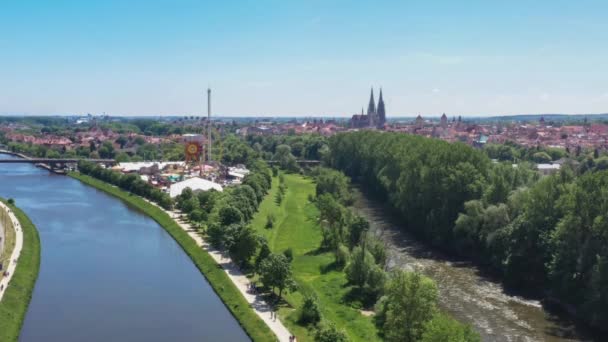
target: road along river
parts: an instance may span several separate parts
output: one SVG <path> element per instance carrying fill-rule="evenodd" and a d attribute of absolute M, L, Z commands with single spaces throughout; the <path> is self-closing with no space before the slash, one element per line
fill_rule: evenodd
<path fill-rule="evenodd" d="M 15 199 L 16 203 L 31 219 L 38 228 L 41 240 L 41 265 L 39 275 L 21 333 L 21 341 L 249 341 L 248 337 L 180 246 L 152 219 L 130 208 L 119 200 L 69 177 L 55 175 L 28 164 L 1 164 L 0 169 L 0 196 Z M 1 153 L 0 158 L 16 158 Z"/>

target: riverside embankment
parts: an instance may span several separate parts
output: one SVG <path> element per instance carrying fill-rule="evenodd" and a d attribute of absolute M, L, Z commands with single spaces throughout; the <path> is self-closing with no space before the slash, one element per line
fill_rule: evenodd
<path fill-rule="evenodd" d="M 21 341 L 164 341 L 173 340 L 186 341 L 214 340 L 219 341 L 245 341 L 250 339 L 185 252 L 157 222 L 119 200 L 69 177 L 55 175 L 27 164 L 0 164 L 0 195 L 6 198 L 13 198 L 38 228 L 42 247 L 40 271 L 20 335 Z M 14 158 L 1 154 L 0 158 Z"/>
<path fill-rule="evenodd" d="M 86 184 L 119 198 L 152 218 L 162 226 L 180 245 L 210 283 L 216 292 L 252 339 L 256 341 L 272 341 L 278 339 L 282 341 L 288 341 L 290 334 L 280 321 L 272 320 L 268 317 L 271 309 L 263 300 L 261 296 L 252 295 L 247 293 L 248 280 L 230 259 L 204 242 L 200 236 L 186 223 L 180 221 L 180 213 L 167 211 L 152 203 L 136 195 L 131 194 L 112 185 L 88 176 L 73 172 L 70 176 Z M 276 336 L 271 331 L 268 327 L 272 328 Z"/>
<path fill-rule="evenodd" d="M 0 198 L 0 209 L 7 220 L 0 223 L 0 230 L 13 229 L 15 233 L 14 246 L 4 246 L 12 249 L 10 256 L 7 260 L 3 260 L 4 271 L 8 272 L 7 276 L 2 277 L 0 284 L 0 341 L 16 341 L 18 338 L 38 274 L 40 262 L 40 242 L 36 228 L 26 215 L 16 206 Z M 3 235 L 6 236 L 8 232 Z"/>

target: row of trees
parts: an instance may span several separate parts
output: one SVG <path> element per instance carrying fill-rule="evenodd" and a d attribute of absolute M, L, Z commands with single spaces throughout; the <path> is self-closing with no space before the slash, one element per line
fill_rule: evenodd
<path fill-rule="evenodd" d="M 263 284 L 273 292 L 278 289 L 279 299 L 285 290 L 295 290 L 295 283 L 292 278 L 289 252 L 285 254 L 272 254 L 266 240 L 248 225 L 259 205 L 270 188 L 272 176 L 270 168 L 262 160 L 253 160 L 248 166 L 251 172 L 246 176 L 241 185 L 227 188 L 223 192 L 211 191 L 193 193 L 190 189 L 186 189 L 176 197 L 176 207 L 186 214 L 192 223 L 201 227 L 206 233 L 211 244 L 216 248 L 227 251 L 234 262 L 244 269 L 249 269 L 258 273 Z"/>
<path fill-rule="evenodd" d="M 272 159 L 280 149 L 279 146 L 285 146 L 289 147 L 289 151 L 296 159 L 321 160 L 328 151 L 328 147 L 326 138 L 318 134 L 303 134 L 301 135 L 290 134 L 286 135 L 248 135 L 246 139 L 250 146 L 263 157 L 268 160 Z"/>
<path fill-rule="evenodd" d="M 384 244 L 369 231 L 370 225 L 366 219 L 356 214 L 348 207 L 353 199 L 350 189 L 349 178 L 339 171 L 323 168 L 318 168 L 312 171 L 316 181 L 316 197 L 315 201 L 320 213 L 319 217 L 324 230 L 322 247 L 335 251 L 335 265 L 339 270 L 343 270 L 352 289 L 349 295 L 351 301 L 359 301 L 363 306 L 370 307 L 375 304 L 376 320 L 379 330 L 387 341 L 442 341 L 446 337 L 459 337 L 458 341 L 478 341 L 480 337 L 469 327 L 461 324 L 440 312 L 437 308 L 437 288 L 433 281 L 417 273 L 410 273 L 399 271 L 389 273 L 385 272 L 387 255 Z M 307 314 L 306 319 L 310 320 L 309 310 L 303 310 L 303 315 Z M 305 302 L 305 308 L 312 306 L 308 298 Z"/>
<path fill-rule="evenodd" d="M 86 161 L 79 161 L 78 168 L 81 173 L 88 175 L 114 185 L 155 202 L 165 209 L 171 209 L 173 205 L 173 202 L 168 194 L 163 192 L 144 181 L 137 175 L 133 174 L 122 174 Z"/>
<path fill-rule="evenodd" d="M 105 141 L 100 144 L 91 141 L 88 146 L 78 146 L 74 149 L 70 149 L 63 147 L 54 147 L 9 141 L 6 139 L 0 139 L 0 143 L 6 144 L 9 150 L 13 152 L 20 153 L 33 157 L 46 158 L 101 158 L 114 159 L 118 162 L 153 160 L 166 160 L 175 161 L 184 159 L 183 144 L 174 143 L 150 144 L 145 143 L 141 137 L 129 140 L 135 151 L 129 154 L 116 149 L 111 141 Z M 120 145 L 124 144 L 127 137 L 119 136 L 115 142 Z M 242 145 L 251 150 L 244 142 Z"/>
<path fill-rule="evenodd" d="M 608 171 L 593 168 L 582 174 L 566 166 L 556 174 L 541 178 L 524 163 L 516 167 L 509 164 L 492 163 L 482 152 L 460 144 L 455 144 L 414 136 L 387 133 L 359 132 L 336 135 L 330 139 L 332 165 L 342 170 L 359 181 L 364 187 L 389 203 L 397 212 L 405 223 L 404 227 L 445 250 L 477 260 L 482 265 L 502 276 L 506 284 L 553 298 L 594 326 L 604 330 L 608 321 L 608 233 Z"/>

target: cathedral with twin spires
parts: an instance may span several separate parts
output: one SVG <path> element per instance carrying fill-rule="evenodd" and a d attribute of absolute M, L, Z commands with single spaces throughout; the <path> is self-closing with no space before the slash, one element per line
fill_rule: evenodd
<path fill-rule="evenodd" d="M 357 114 L 353 115 L 351 119 L 350 124 L 352 128 L 374 128 L 383 129 L 385 125 L 386 121 L 386 117 L 385 106 L 382 94 L 382 88 L 380 90 L 377 108 L 376 106 L 374 97 L 373 88 L 372 88 L 369 102 L 367 112 L 365 115 L 362 107 L 361 114 Z"/>

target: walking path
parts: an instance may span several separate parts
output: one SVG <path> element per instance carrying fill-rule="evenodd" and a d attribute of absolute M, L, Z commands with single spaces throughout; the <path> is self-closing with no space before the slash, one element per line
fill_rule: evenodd
<path fill-rule="evenodd" d="M 9 264 L 4 271 L 8 271 L 8 276 L 3 277 L 0 281 L 0 300 L 1 301 L 11 279 L 14 273 L 15 269 L 17 265 L 17 261 L 21 252 L 23 244 L 23 234 L 21 226 L 18 220 L 10 208 L 4 204 L 5 203 L 0 202 L 0 210 L 3 210 L 7 212 L 14 228 L 16 233 L 15 246 L 9 260 Z M 0 227 L 3 229 L 8 229 L 8 227 Z"/>
<path fill-rule="evenodd" d="M 272 307 L 265 302 L 261 295 L 249 293 L 248 288 L 250 281 L 230 258 L 225 256 L 225 254 L 209 245 L 189 224 L 184 222 L 181 218 L 181 213 L 176 211 L 169 211 L 161 208 L 185 231 L 186 231 L 195 242 L 209 253 L 214 260 L 223 268 L 230 279 L 236 286 L 255 312 L 267 325 L 275 334 L 280 342 L 290 342 L 290 338 L 291 334 L 278 318 L 271 319 Z"/>

